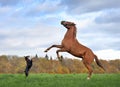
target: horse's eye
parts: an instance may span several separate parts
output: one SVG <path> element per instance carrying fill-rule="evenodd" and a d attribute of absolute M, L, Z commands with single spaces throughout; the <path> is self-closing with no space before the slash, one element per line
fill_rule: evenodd
<path fill-rule="evenodd" d="M 67 26 L 67 24 L 64 25 Z"/>

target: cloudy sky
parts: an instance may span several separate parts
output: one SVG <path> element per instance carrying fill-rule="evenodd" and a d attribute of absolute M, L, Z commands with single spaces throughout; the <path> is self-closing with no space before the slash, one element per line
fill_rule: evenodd
<path fill-rule="evenodd" d="M 104 59 L 120 59 L 120 6 L 120 0 L 0 0 L 0 55 L 6 54 L 7 55 L 17 55 L 21 56 L 28 55 L 33 55 L 37 54 L 40 56 L 45 56 L 44 50 L 53 44 L 60 44 L 62 39 L 63 38 L 66 31 L 66 29 L 59 23 L 63 20 L 71 21 L 75 23 L 77 27 L 77 38 L 79 42 L 85 45 L 93 50 L 95 54 L 97 54 L 99 58 Z M 53 48 L 55 49 L 51 49 L 48 53 L 49 56 L 55 56 L 56 58 L 55 50 L 57 49 Z M 66 53 L 62 53 L 60 54 L 66 57 L 74 57 Z"/>

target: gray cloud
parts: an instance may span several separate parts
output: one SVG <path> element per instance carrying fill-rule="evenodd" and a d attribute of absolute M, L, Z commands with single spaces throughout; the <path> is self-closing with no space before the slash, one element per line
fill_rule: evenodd
<path fill-rule="evenodd" d="M 111 49 L 118 50 L 120 49 L 119 42 L 120 44 L 120 37 L 119 39 L 120 35 L 120 31 L 119 27 L 118 27 L 120 23 L 114 23 L 112 24 L 94 24 L 94 27 L 93 25 L 83 29 L 79 31 L 78 32 L 79 35 L 78 36 L 79 41 L 92 49 L 96 51 L 99 50 Z"/>
<path fill-rule="evenodd" d="M 12 6 L 17 4 L 22 0 L 0 0 L 0 5 L 3 6 Z"/>
<path fill-rule="evenodd" d="M 109 10 L 103 13 L 95 19 L 95 22 L 98 23 L 120 23 L 120 9 L 111 9 L 113 10 Z"/>
<path fill-rule="evenodd" d="M 85 13 L 90 12 L 94 12 L 103 10 L 108 9 L 116 8 L 120 8 L 120 4 L 119 6 L 120 0 L 108 0 L 110 1 L 106 0 L 98 0 L 100 1 L 94 0 L 61 0 L 61 4 L 59 5 L 63 5 L 66 9 L 66 10 L 68 13 L 77 14 Z"/>
<path fill-rule="evenodd" d="M 60 3 L 59 0 L 54 1 L 56 0 L 52 1 L 46 0 L 44 2 L 33 5 L 35 6 L 29 7 L 32 9 L 27 10 L 26 15 L 27 16 L 39 16 L 47 14 L 54 14 L 60 11 L 61 6 L 57 5 Z"/>

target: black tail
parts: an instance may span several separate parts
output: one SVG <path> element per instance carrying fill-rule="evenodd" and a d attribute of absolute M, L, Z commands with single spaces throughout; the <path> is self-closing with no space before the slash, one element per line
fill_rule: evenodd
<path fill-rule="evenodd" d="M 101 67 L 105 72 L 105 69 L 102 65 L 98 59 L 98 58 L 95 54 L 95 60 L 98 66 Z"/>

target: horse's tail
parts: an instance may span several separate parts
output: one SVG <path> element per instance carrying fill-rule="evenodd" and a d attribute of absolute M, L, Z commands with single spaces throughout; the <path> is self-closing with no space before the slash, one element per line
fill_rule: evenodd
<path fill-rule="evenodd" d="M 105 72 L 105 69 L 100 62 L 97 56 L 95 54 L 94 57 L 95 55 L 95 60 L 98 66 L 101 67 Z"/>

